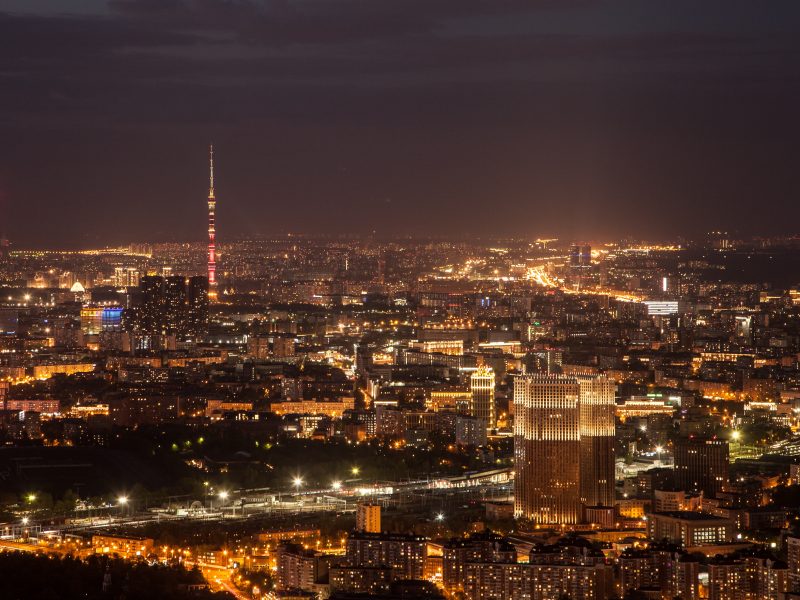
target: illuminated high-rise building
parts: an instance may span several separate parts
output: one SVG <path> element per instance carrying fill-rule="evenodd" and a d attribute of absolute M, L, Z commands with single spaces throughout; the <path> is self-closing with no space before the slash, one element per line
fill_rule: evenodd
<path fill-rule="evenodd" d="M 91 335 L 99 334 L 102 329 L 102 314 L 103 308 L 98 306 L 83 306 L 80 311 L 81 329 L 84 334 Z"/>
<path fill-rule="evenodd" d="M 163 291 L 164 295 L 163 302 L 163 332 L 171 335 L 186 331 L 187 315 L 187 298 L 186 279 L 182 276 L 169 276 L 164 278 L 164 284 Z"/>
<path fill-rule="evenodd" d="M 580 459 L 579 414 L 578 403 L 580 392 L 576 379 L 552 375 L 527 375 L 515 378 L 514 389 L 515 423 L 514 427 L 515 481 L 515 516 L 530 519 L 537 523 L 556 523 L 573 524 L 578 522 L 580 513 L 579 490 Z"/>
<path fill-rule="evenodd" d="M 570 266 L 575 267 L 586 267 L 591 266 L 591 246 L 583 244 L 572 244 L 570 247 L 569 254 Z"/>
<path fill-rule="evenodd" d="M 577 375 L 580 388 L 579 411 L 580 443 L 580 499 L 583 506 L 599 506 L 614 507 L 615 475 L 614 447 L 615 443 L 615 384 L 606 377 L 589 376 Z"/>
<path fill-rule="evenodd" d="M 676 483 L 682 490 L 692 492 L 702 491 L 706 496 L 715 497 L 717 493 L 725 490 L 729 483 L 729 445 L 727 441 L 714 438 L 708 439 L 693 436 L 686 438 L 680 438 L 675 441 L 674 448 L 675 471 Z"/>
<path fill-rule="evenodd" d="M 122 307 L 112 306 L 100 307 L 102 306 L 83 306 L 80 311 L 81 329 L 85 335 L 95 335 L 105 332 L 110 332 L 121 331 L 121 320 L 123 310 Z"/>
<path fill-rule="evenodd" d="M 573 524 L 582 521 L 583 506 L 612 506 L 614 486 L 614 384 L 603 376 L 533 374 L 516 377 L 514 387 L 515 433 L 515 515 L 542 524 Z"/>
<path fill-rule="evenodd" d="M 140 278 L 140 286 L 141 300 L 138 310 L 138 328 L 141 333 L 150 334 L 161 334 L 163 331 L 163 318 L 162 320 L 164 301 L 164 279 L 159 276 L 148 275 Z"/>
<path fill-rule="evenodd" d="M 787 547 L 787 558 L 789 585 L 790 590 L 800 594 L 800 535 L 793 533 L 786 537 Z"/>
<path fill-rule="evenodd" d="M 208 318 L 208 284 L 205 276 L 197 276 L 187 279 L 183 276 L 173 276 L 165 277 L 149 275 L 141 278 L 139 288 L 140 300 L 132 312 L 130 322 L 136 332 L 145 335 L 168 335 L 196 337 L 206 332 Z"/>
<path fill-rule="evenodd" d="M 356 513 L 356 531 L 371 533 L 381 533 L 381 508 L 379 504 L 371 503 L 358 503 Z"/>
<path fill-rule="evenodd" d="M 483 421 L 488 429 L 493 429 L 496 425 L 495 408 L 495 377 L 493 369 L 482 366 L 470 375 L 470 389 L 471 399 L 470 414 L 475 417 Z"/>
<path fill-rule="evenodd" d="M 203 276 L 195 276 L 189 278 L 187 290 L 188 318 L 188 332 L 195 336 L 204 334 L 207 330 L 209 309 L 208 302 L 208 279 Z"/>
<path fill-rule="evenodd" d="M 211 301 L 216 300 L 217 296 L 216 267 L 216 247 L 215 238 L 216 234 L 215 223 L 215 219 L 216 203 L 214 181 L 214 162 L 213 145 L 211 145 L 209 151 L 210 165 L 210 183 L 208 199 L 208 234 L 209 238 L 208 251 L 208 296 Z"/>

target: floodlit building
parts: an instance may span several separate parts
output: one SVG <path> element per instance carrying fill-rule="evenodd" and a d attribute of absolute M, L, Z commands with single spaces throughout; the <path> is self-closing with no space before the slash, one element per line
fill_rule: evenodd
<path fill-rule="evenodd" d="M 582 506 L 614 506 L 614 409 L 615 384 L 603 376 L 585 375 L 570 376 L 534 374 L 516 377 L 514 392 L 515 422 L 515 515 L 542 524 L 573 524 L 582 521 Z"/>

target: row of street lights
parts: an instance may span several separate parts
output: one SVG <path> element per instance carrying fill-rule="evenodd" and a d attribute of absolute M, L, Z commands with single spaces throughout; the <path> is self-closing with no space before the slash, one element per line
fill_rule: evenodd
<path fill-rule="evenodd" d="M 292 483 L 297 493 L 300 490 L 304 484 L 304 479 L 298 475 L 293 478 Z M 217 497 L 223 502 L 226 502 L 230 496 L 229 492 L 225 490 L 222 490 L 217 493 Z M 121 508 L 127 505 L 129 501 L 128 497 L 124 495 L 120 495 L 117 499 L 117 503 Z M 336 491 L 342 490 L 343 485 L 340 480 L 334 480 L 331 484 L 331 488 Z M 360 473 L 360 468 L 357 466 L 353 466 L 350 473 L 354 476 L 358 476 Z M 29 494 L 27 498 L 29 502 L 33 502 L 36 498 L 35 494 Z M 204 487 L 209 488 L 209 482 L 203 482 Z"/>

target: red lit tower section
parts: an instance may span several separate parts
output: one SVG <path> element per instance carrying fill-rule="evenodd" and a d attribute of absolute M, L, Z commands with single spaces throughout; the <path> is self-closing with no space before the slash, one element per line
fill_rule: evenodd
<path fill-rule="evenodd" d="M 215 241 L 216 235 L 215 222 L 216 202 L 214 184 L 214 156 L 213 145 L 211 145 L 209 150 L 210 166 L 210 183 L 208 199 L 208 236 L 209 240 L 208 247 L 208 281 L 209 287 L 208 296 L 210 301 L 215 301 L 217 297 L 216 264 L 216 245 Z"/>

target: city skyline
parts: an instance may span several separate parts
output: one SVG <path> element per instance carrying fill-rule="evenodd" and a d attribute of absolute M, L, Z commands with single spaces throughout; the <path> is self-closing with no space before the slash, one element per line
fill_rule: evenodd
<path fill-rule="evenodd" d="M 0 597 L 61 600 L 800 600 L 800 118 L 800 2 L 796 0 L 158 0 L 0 0 Z"/>

